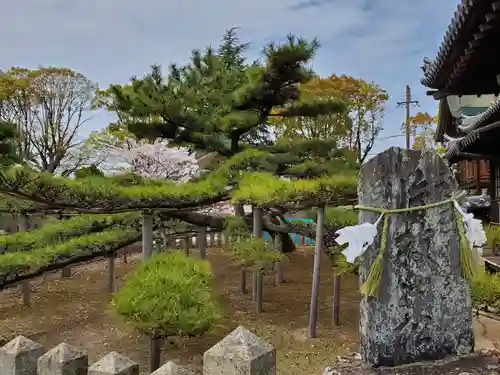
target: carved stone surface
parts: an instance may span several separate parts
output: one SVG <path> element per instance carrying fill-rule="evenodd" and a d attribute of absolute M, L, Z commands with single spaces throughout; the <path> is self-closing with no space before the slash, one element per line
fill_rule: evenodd
<path fill-rule="evenodd" d="M 139 365 L 133 361 L 126 357 L 114 351 L 113 351 L 89 367 L 88 375 L 139 375 Z"/>
<path fill-rule="evenodd" d="M 88 369 L 88 356 L 83 352 L 65 343 L 62 343 L 50 350 L 38 359 L 38 375 L 75 375 L 86 374 Z"/>
<path fill-rule="evenodd" d="M 474 343 L 470 289 L 466 280 L 461 277 L 459 242 L 453 205 L 449 204 L 426 210 L 391 215 L 388 241 L 383 263 L 383 273 L 379 299 L 362 298 L 360 309 L 361 353 L 364 360 L 373 364 L 390 366 L 422 360 L 443 358 L 449 355 L 473 352 Z M 359 204 L 387 208 L 402 208 L 423 205 L 448 199 L 457 186 L 453 174 L 436 153 L 390 148 L 363 165 L 358 186 Z M 365 253 L 360 268 L 361 283 L 366 279 L 369 269 L 379 251 L 380 241 L 379 235 Z M 361 210 L 358 222 L 375 222 L 379 214 Z M 380 223 L 379 234 L 383 230 Z"/>
<path fill-rule="evenodd" d="M 204 353 L 203 360 L 203 375 L 276 375 L 276 352 L 274 347 L 243 327 L 241 325 L 218 343 Z"/>
<path fill-rule="evenodd" d="M 43 346 L 23 336 L 18 336 L 0 348 L 0 375 L 37 375 L 37 359 L 44 354 L 45 350 Z"/>

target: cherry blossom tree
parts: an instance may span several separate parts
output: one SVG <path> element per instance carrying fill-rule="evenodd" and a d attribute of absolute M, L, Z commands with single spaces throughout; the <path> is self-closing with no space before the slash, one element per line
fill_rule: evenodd
<path fill-rule="evenodd" d="M 120 137 L 106 130 L 102 132 L 92 134 L 89 140 L 95 150 L 99 150 L 99 155 L 106 155 L 106 160 L 101 167 L 108 172 L 114 173 L 127 171 L 136 173 L 146 178 L 165 179 L 181 183 L 188 181 L 203 171 L 206 163 L 206 155 L 198 159 L 182 148 L 170 147 L 166 141 L 150 142 L 136 139 L 126 134 Z M 229 215 L 233 216 L 235 213 L 233 205 L 229 202 L 219 202 L 211 206 L 196 211 L 213 216 Z"/>
<path fill-rule="evenodd" d="M 172 148 L 164 143 L 157 143 L 153 144 L 143 144 L 133 148 L 120 152 L 132 171 L 141 175 L 147 178 L 164 179 L 181 182 L 186 182 L 199 173 L 200 169 L 195 158 L 186 151 L 180 148 Z"/>
<path fill-rule="evenodd" d="M 189 180 L 200 172 L 200 168 L 195 157 L 191 155 L 184 149 L 176 147 L 170 147 L 167 142 L 163 141 L 157 142 L 151 142 L 139 141 L 132 137 L 126 139 L 119 143 L 113 142 L 112 135 L 95 133 L 89 137 L 89 141 L 98 155 L 107 155 L 101 166 L 102 169 L 110 173 L 114 173 L 126 171 L 136 173 L 147 178 L 162 179 L 166 179 L 179 182 L 185 182 Z"/>

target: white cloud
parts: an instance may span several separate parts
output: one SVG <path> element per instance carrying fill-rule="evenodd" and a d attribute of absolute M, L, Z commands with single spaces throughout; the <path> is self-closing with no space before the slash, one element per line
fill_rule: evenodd
<path fill-rule="evenodd" d="M 103 85 L 125 81 L 132 76 L 144 74 L 154 62 L 167 65 L 172 61 L 185 62 L 193 48 L 203 48 L 209 44 L 216 45 L 225 29 L 238 25 L 243 40 L 252 42 L 253 53 L 257 55 L 265 41 L 280 38 L 291 32 L 304 37 L 318 37 L 323 45 L 313 65 L 321 74 L 346 73 L 377 82 L 388 89 L 395 99 L 402 99 L 405 84 L 410 84 L 423 100 L 424 89 L 419 87 L 420 67 L 422 56 L 436 51 L 458 0 L 272 0 L 235 1 L 231 0 L 199 1 L 191 0 L 178 1 L 170 0 L 17 0 L 2 5 L 3 20 L 0 24 L 1 42 L 0 68 L 18 65 L 33 67 L 50 64 L 70 67 L 82 72 Z M 399 117 L 404 114 L 392 103 L 387 118 L 388 133 L 394 134 L 399 126 Z M 433 111 L 436 104 L 427 99 L 428 110 Z M 93 128 L 106 124 L 93 122 Z M 98 116 L 103 122 L 107 116 Z"/>

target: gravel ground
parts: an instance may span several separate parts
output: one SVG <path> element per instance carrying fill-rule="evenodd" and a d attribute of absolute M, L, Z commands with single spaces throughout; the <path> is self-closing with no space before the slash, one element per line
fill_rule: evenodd
<path fill-rule="evenodd" d="M 343 358 L 339 358 L 335 364 L 326 370 L 323 375 L 500 375 L 500 365 L 497 351 L 484 351 L 470 356 L 430 362 L 425 362 L 402 366 L 392 367 L 382 367 L 374 368 L 359 361 Z"/>

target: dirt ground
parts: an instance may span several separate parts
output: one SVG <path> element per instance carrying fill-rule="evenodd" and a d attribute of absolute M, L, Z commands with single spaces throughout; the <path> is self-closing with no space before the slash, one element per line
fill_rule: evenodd
<path fill-rule="evenodd" d="M 215 286 L 226 315 L 221 325 L 201 338 L 181 340 L 165 343 L 162 361 L 172 360 L 196 369 L 200 367 L 203 353 L 237 326 L 242 325 L 275 345 L 277 349 L 278 375 L 321 374 L 336 356 L 355 350 L 357 337 L 359 297 L 357 276 L 351 276 L 343 278 L 341 300 L 341 327 L 333 328 L 331 322 L 332 287 L 333 280 L 328 259 L 324 258 L 322 262 L 318 330 L 318 337 L 311 340 L 306 339 L 309 308 L 313 258 L 311 249 L 300 249 L 283 264 L 285 283 L 274 287 L 274 275 L 266 276 L 264 292 L 264 313 L 258 314 L 254 313 L 255 308 L 250 295 L 242 295 L 238 289 L 240 271 L 221 250 L 210 249 L 208 259 L 214 268 Z M 84 349 L 89 355 L 90 362 L 94 362 L 111 351 L 116 351 L 139 363 L 142 371 L 146 371 L 148 356 L 146 339 L 116 316 L 109 310 L 106 292 L 106 261 L 75 267 L 72 271 L 72 278 L 61 279 L 60 272 L 32 281 L 32 304 L 30 308 L 23 307 L 20 291 L 17 287 L 0 293 L 0 335 L 8 339 L 23 335 L 50 348 L 62 342 Z M 119 285 L 126 273 L 132 269 L 139 259 L 131 256 L 128 263 L 118 260 L 115 272 Z"/>

